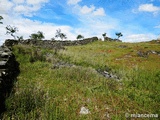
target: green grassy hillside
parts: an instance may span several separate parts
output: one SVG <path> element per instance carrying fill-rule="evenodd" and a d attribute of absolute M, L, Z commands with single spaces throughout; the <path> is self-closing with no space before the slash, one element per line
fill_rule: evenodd
<path fill-rule="evenodd" d="M 67 49 L 58 51 L 58 53 L 51 49 L 44 49 L 37 47 L 21 45 L 14 46 L 13 50 L 20 65 L 20 70 L 21 72 L 17 79 L 13 92 L 7 100 L 6 103 L 7 111 L 3 114 L 3 119 L 28 120 L 34 120 L 36 119 L 43 120 L 97 120 L 116 119 L 114 120 L 126 119 L 125 115 L 126 113 L 133 114 L 137 113 L 142 114 L 160 114 L 160 52 L 160 44 L 154 43 L 132 43 L 106 42 L 98 41 L 93 43 L 81 46 L 74 46 L 64 47 Z M 118 76 L 119 76 L 120 80 L 108 79 L 97 72 L 97 70 L 105 70 L 109 68 L 109 72 L 113 73 Z M 84 115 L 80 113 L 82 106 L 89 110 L 89 114 Z M 55 68 L 53 67 L 61 62 L 66 64 Z M 140 52 L 142 54 L 136 54 Z"/>

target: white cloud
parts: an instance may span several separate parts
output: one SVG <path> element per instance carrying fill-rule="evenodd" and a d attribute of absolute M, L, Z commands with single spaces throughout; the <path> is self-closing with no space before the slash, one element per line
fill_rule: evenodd
<path fill-rule="evenodd" d="M 20 18 L 14 19 L 13 18 L 9 16 L 7 17 L 8 19 L 6 22 L 4 22 L 0 28 L 0 34 L 1 38 L 0 39 L 0 44 L 4 43 L 5 39 L 11 38 L 12 39 L 14 38 L 10 36 L 5 34 L 6 32 L 5 28 L 8 24 L 12 26 L 16 26 L 17 27 L 19 31 L 16 34 L 16 36 L 23 36 L 24 39 L 28 39 L 31 34 L 34 33 L 39 32 L 37 31 L 42 31 L 44 33 L 45 37 L 45 39 L 49 39 L 49 40 L 54 37 L 55 37 L 56 30 L 60 28 L 64 34 L 65 33 L 67 35 L 68 39 L 73 40 L 77 39 L 75 37 L 76 35 L 72 32 L 73 30 L 73 28 L 69 26 L 62 25 L 58 25 L 49 23 L 43 23 L 39 21 L 34 21 L 27 19 L 19 17 Z M 13 19 L 11 20 L 9 20 L 9 19 Z"/>
<path fill-rule="evenodd" d="M 8 11 L 12 9 L 10 8 L 12 8 L 14 4 L 8 0 L 2 0 L 4 1 L 0 0 L 0 14 L 5 14 L 3 13 L 7 14 Z"/>
<path fill-rule="evenodd" d="M 103 8 L 98 8 L 96 9 L 94 5 L 92 5 L 89 7 L 85 5 L 86 6 L 84 6 L 80 8 L 80 12 L 83 14 L 90 14 L 91 13 L 96 16 L 105 16 L 105 12 Z"/>
<path fill-rule="evenodd" d="M 105 12 L 103 8 L 100 8 L 96 9 L 93 13 L 93 15 L 100 16 L 105 16 Z"/>
<path fill-rule="evenodd" d="M 81 25 L 77 25 L 79 26 L 76 28 L 74 28 L 75 35 L 81 34 L 84 35 L 85 38 L 89 37 L 98 36 L 96 37 L 101 37 L 102 35 L 102 33 L 107 32 L 107 35 L 111 35 L 110 34 L 108 31 L 111 29 L 114 29 L 117 25 L 117 21 L 108 16 L 106 16 L 104 9 L 102 7 L 98 8 L 95 7 L 97 6 L 92 5 L 88 6 L 88 5 L 81 6 L 80 4 L 77 4 L 72 7 L 70 7 L 70 10 L 76 15 L 78 20 L 79 20 Z"/>
<path fill-rule="evenodd" d="M 3 16 L 4 19 L 2 20 L 3 24 L 0 25 L 0 44 L 2 44 L 5 40 L 6 39 L 10 38 L 12 39 L 14 37 L 7 35 L 6 36 L 6 31 L 5 27 L 8 25 L 15 26 L 17 27 L 19 31 L 17 32 L 16 36 L 23 36 L 24 39 L 27 39 L 33 33 L 37 33 L 35 32 L 40 31 L 44 32 L 45 36 L 46 39 L 50 39 L 55 36 L 55 33 L 58 28 L 60 28 L 64 34 L 65 33 L 68 37 L 68 39 L 75 39 L 75 36 L 73 32 L 71 32 L 72 30 L 73 29 L 69 26 L 52 24 L 50 23 L 43 23 L 39 21 L 29 20 L 31 19 L 26 19 L 21 16 L 22 14 L 26 16 L 31 15 L 35 14 L 33 13 L 41 9 L 43 5 L 43 3 L 47 2 L 49 0 L 34 0 L 34 3 L 32 0 L 28 0 L 27 2 L 23 0 L 15 0 L 11 2 L 12 1 L 7 0 L 3 0 L 3 2 L 0 0 L 0 5 L 2 5 L 0 8 L 0 15 Z"/>
<path fill-rule="evenodd" d="M 75 6 L 78 11 L 80 11 L 80 13 L 78 13 L 83 15 L 84 14 L 95 16 L 105 16 L 106 15 L 104 9 L 102 7 L 98 8 L 97 8 L 93 5 L 92 5 L 89 7 L 85 5 L 83 6 L 76 5 L 78 6 Z"/>
<path fill-rule="evenodd" d="M 138 9 L 139 11 L 150 12 L 156 12 L 160 11 L 160 7 L 155 6 L 152 4 L 144 4 L 140 5 Z"/>
<path fill-rule="evenodd" d="M 158 25 L 153 28 L 160 28 L 160 25 Z"/>
<path fill-rule="evenodd" d="M 83 37 L 94 37 L 92 36 L 102 37 L 102 33 L 107 32 L 107 34 L 109 37 L 111 33 L 109 31 L 114 29 L 118 27 L 118 20 L 111 17 L 105 14 L 105 12 L 103 8 L 102 7 L 98 8 L 96 6 L 92 5 L 88 6 L 86 5 L 82 6 L 78 4 L 68 9 L 71 11 L 72 11 L 80 22 L 80 23 L 77 28 L 74 29 L 76 35 L 77 34 L 81 34 L 85 36 Z"/>
<path fill-rule="evenodd" d="M 83 14 L 88 14 L 94 11 L 95 10 L 95 6 L 93 5 L 92 5 L 89 7 L 85 5 L 86 6 L 81 7 L 80 12 Z"/>
<path fill-rule="evenodd" d="M 49 1 L 47 0 L 27 0 L 27 4 L 35 5 L 45 3 Z"/>
<path fill-rule="evenodd" d="M 18 14 L 22 14 L 26 16 L 31 16 L 35 13 L 34 12 L 38 11 L 41 7 L 42 6 L 38 5 L 30 6 L 26 5 L 18 5 L 14 7 L 13 10 L 14 12 Z"/>
<path fill-rule="evenodd" d="M 77 4 L 83 0 L 68 0 L 67 3 L 68 4 L 73 5 Z"/>
<path fill-rule="evenodd" d="M 0 43 L 3 43 L 5 39 L 12 38 L 11 36 L 5 34 L 6 31 L 5 28 L 8 25 L 15 26 L 17 27 L 19 31 L 16 35 L 19 36 L 23 36 L 24 39 L 27 39 L 32 33 L 36 33 L 37 31 L 41 31 L 44 33 L 45 37 L 45 39 L 50 39 L 55 36 L 55 33 L 58 28 L 59 28 L 63 31 L 62 32 L 66 34 L 68 38 L 66 39 L 75 40 L 77 35 L 80 34 L 84 35 L 86 37 L 99 36 L 97 35 L 101 36 L 102 33 L 106 32 L 106 30 L 111 29 L 114 27 L 115 27 L 116 22 L 114 20 L 110 20 L 108 17 L 107 20 L 105 20 L 99 19 L 99 16 L 97 15 L 104 15 L 104 10 L 101 8 L 97 8 L 93 5 L 89 6 L 81 6 L 77 4 L 78 5 L 76 5 L 72 7 L 77 9 L 74 9 L 74 11 L 78 16 L 82 23 L 82 26 L 77 28 L 73 28 L 69 26 L 59 25 L 48 23 L 43 23 L 39 21 L 35 21 L 21 17 L 22 14 L 27 15 L 31 14 L 32 16 L 36 10 L 37 11 L 41 8 L 43 4 L 40 4 L 37 2 L 32 3 L 32 5 L 26 4 L 24 1 L 16 0 L 13 2 L 5 1 L 8 2 L 4 5 L 7 5 L 9 2 L 13 7 L 14 8 L 8 7 L 9 8 L 5 10 L 7 11 L 11 11 L 13 16 L 4 13 L 2 16 L 4 17 L 3 22 L 4 23 L 0 28 L 0 34 L 1 38 L 0 39 Z M 106 24 L 102 21 L 105 21 L 110 24 Z M 81 13 L 81 9 L 86 10 Z M 109 22 L 111 21 L 115 22 L 113 23 Z M 108 32 L 107 35 L 109 34 Z"/>
<path fill-rule="evenodd" d="M 96 36 L 100 38 L 102 37 L 102 33 L 106 32 L 108 34 L 106 35 L 110 37 L 111 35 L 110 31 L 111 31 L 116 28 L 117 30 L 118 26 L 118 20 L 112 18 L 108 16 L 101 17 L 101 18 L 98 16 L 94 16 L 91 14 L 87 15 L 79 15 L 79 21 L 81 21 L 81 26 L 77 27 L 79 28 L 74 29 L 76 34 L 81 34 L 85 36 L 86 37 L 91 37 Z"/>
<path fill-rule="evenodd" d="M 2 1 L 0 0 L 0 5 L 1 5 L 0 10 L 0 14 L 9 14 L 13 16 L 13 15 L 22 14 L 26 16 L 31 16 L 37 11 L 44 5 L 44 3 L 48 2 L 48 0 L 26 0 L 28 1 L 22 0 L 14 0 L 12 1 L 8 0 L 4 0 Z"/>
<path fill-rule="evenodd" d="M 19 4 L 24 3 L 24 0 L 13 0 L 14 3 Z"/>
<path fill-rule="evenodd" d="M 149 41 L 153 39 L 156 39 L 156 36 L 152 34 L 131 34 L 129 35 L 124 38 L 124 42 L 136 42 Z"/>
<path fill-rule="evenodd" d="M 24 12 L 29 10 L 27 10 L 28 8 L 27 7 L 29 6 L 20 5 L 18 7 L 17 5 L 14 9 L 15 12 Z"/>

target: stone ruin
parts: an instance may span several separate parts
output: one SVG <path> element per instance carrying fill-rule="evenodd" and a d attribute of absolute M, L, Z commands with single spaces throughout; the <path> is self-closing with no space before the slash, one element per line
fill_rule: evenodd
<path fill-rule="evenodd" d="M 16 60 L 14 55 L 11 50 L 11 49 L 7 48 L 9 47 L 2 46 L 0 48 L 0 116 L 1 114 L 1 113 L 5 111 L 5 100 L 9 95 L 13 87 L 13 84 L 20 71 L 19 70 L 19 64 Z"/>
<path fill-rule="evenodd" d="M 105 37 L 104 41 L 111 41 L 122 42 L 122 40 L 117 39 L 113 39 L 109 37 Z"/>
<path fill-rule="evenodd" d="M 62 46 L 72 46 L 79 45 L 83 45 L 94 42 L 94 41 L 98 41 L 98 38 L 96 37 L 91 37 L 93 38 L 88 38 L 81 40 L 68 41 L 52 40 L 34 40 L 30 39 L 24 40 L 20 40 L 20 41 L 12 39 L 7 39 L 4 44 L 6 46 L 12 46 L 18 44 L 30 45 L 39 46 L 43 48 L 54 48 L 61 49 L 65 48 Z"/>

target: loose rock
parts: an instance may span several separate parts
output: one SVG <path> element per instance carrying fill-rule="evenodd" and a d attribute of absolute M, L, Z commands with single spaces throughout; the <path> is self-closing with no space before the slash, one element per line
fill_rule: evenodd
<path fill-rule="evenodd" d="M 88 110 L 90 109 L 86 109 L 88 108 L 82 106 L 80 112 L 78 113 L 85 115 L 90 114 L 92 113 Z"/>

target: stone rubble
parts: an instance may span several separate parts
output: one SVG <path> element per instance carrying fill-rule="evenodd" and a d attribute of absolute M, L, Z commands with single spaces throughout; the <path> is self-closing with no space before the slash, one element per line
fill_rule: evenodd
<path fill-rule="evenodd" d="M 112 79 L 117 81 L 121 80 L 120 79 L 117 75 L 112 73 L 113 72 L 109 72 L 112 71 L 107 69 L 105 70 L 99 70 L 101 69 L 97 70 L 97 72 L 104 76 L 105 78 Z"/>
<path fill-rule="evenodd" d="M 117 81 L 121 80 L 120 79 L 117 75 L 112 73 L 113 72 L 109 72 L 112 71 L 108 68 L 105 69 L 107 70 L 99 70 L 101 69 L 96 70 L 97 72 L 98 73 L 102 75 L 106 78 L 109 79 L 113 79 Z M 57 69 L 67 67 L 71 68 L 69 67 L 75 67 L 76 65 L 64 62 L 61 61 L 61 62 L 54 63 L 52 67 L 50 68 L 53 69 Z"/>
<path fill-rule="evenodd" d="M 57 69 L 65 67 L 74 67 L 75 65 L 74 64 L 70 64 L 65 62 L 56 62 L 58 63 L 54 63 L 52 67 L 52 69 Z"/>
<path fill-rule="evenodd" d="M 137 53 L 137 54 L 139 57 L 143 57 L 147 58 L 150 54 L 154 54 L 160 56 L 160 51 L 156 51 L 152 50 L 146 51 L 147 52 L 141 51 L 139 50 Z"/>

